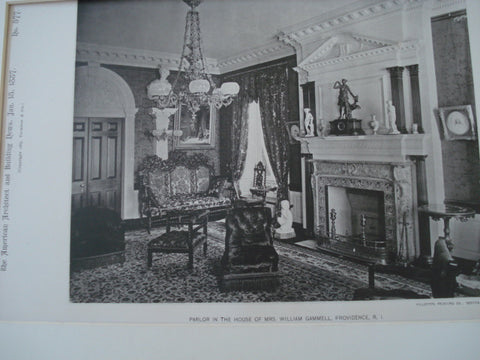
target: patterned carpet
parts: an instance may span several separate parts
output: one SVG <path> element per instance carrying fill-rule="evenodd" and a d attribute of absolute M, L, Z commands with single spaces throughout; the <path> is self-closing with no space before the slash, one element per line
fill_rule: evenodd
<path fill-rule="evenodd" d="M 277 290 L 272 292 L 262 291 L 242 291 L 220 292 L 218 284 L 219 266 L 224 247 L 224 225 L 220 222 L 210 222 L 209 227 L 208 252 L 205 258 L 200 248 L 195 254 L 193 271 L 187 271 L 188 254 L 154 254 L 152 269 L 146 267 L 146 246 L 148 241 L 160 235 L 164 230 L 160 228 L 153 230 L 150 236 L 143 230 L 130 231 L 126 235 L 126 260 L 124 264 L 106 266 L 71 273 L 70 286 L 70 297 L 72 302 L 84 303 L 157 303 L 240 302 L 334 301 L 352 300 L 354 290 L 368 285 L 367 267 L 293 245 L 276 242 L 275 247 L 280 256 L 279 267 L 284 275 Z M 411 290 L 424 295 L 430 295 L 430 288 L 425 284 L 394 275 L 376 274 L 376 287 L 387 289 L 400 289 Z"/>

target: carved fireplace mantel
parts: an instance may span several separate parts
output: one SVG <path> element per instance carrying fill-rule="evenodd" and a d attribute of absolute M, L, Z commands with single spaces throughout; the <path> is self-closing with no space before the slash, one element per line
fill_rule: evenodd
<path fill-rule="evenodd" d="M 304 181 L 310 183 L 312 191 L 313 209 L 313 233 L 318 239 L 330 237 L 329 224 L 328 187 L 336 187 L 381 192 L 383 196 L 384 210 L 382 215 L 385 221 L 384 233 L 387 253 L 390 259 L 413 260 L 419 253 L 416 190 L 416 179 L 415 164 L 410 157 L 427 156 L 428 135 L 422 134 L 401 134 L 399 135 L 331 136 L 324 138 L 316 137 L 299 139 L 302 143 L 302 152 L 311 156 L 311 169 L 309 175 L 304 174 Z"/>
<path fill-rule="evenodd" d="M 323 138 L 319 137 L 301 138 L 302 148 L 302 153 L 307 154 L 312 154 L 313 159 L 323 160 L 356 161 L 389 162 L 393 163 L 406 161 L 409 156 L 426 156 L 428 135 L 424 134 L 402 134 L 398 135 L 376 135 L 354 136 L 330 136 Z"/>

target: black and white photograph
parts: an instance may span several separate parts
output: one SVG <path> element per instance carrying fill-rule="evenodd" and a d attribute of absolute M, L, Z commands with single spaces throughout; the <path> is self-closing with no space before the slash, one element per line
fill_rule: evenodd
<path fill-rule="evenodd" d="M 0 20 L 3 35 L 0 195 L 0 346 L 2 359 L 160 359 L 294 359 L 301 358 L 354 359 L 476 359 L 479 350 L 480 306 L 480 143 L 478 122 L 480 85 L 479 1 L 473 0 L 79 0 L 0 0 Z"/>
<path fill-rule="evenodd" d="M 78 1 L 73 130 L 70 295 L 71 302 L 110 303 L 292 302 L 445 298 L 480 295 L 480 256 L 479 219 L 480 167 L 476 137 L 448 143 L 435 112 L 442 106 L 475 104 L 466 9 L 443 13 L 438 0 L 431 9 L 428 1 L 223 1 L 207 0 L 125 1 Z M 299 129 L 293 139 L 286 124 L 296 124 Z M 477 127 L 473 113 L 466 124 Z"/>

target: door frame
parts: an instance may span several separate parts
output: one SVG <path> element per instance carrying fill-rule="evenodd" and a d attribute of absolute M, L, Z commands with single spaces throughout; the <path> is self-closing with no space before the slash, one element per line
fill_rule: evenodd
<path fill-rule="evenodd" d="M 122 166 L 121 219 L 131 219 L 139 217 L 138 206 L 138 191 L 134 190 L 134 159 L 135 145 L 134 143 L 135 117 L 137 110 L 135 106 L 135 100 L 132 91 L 124 79 L 114 72 L 101 66 L 97 63 L 94 64 L 90 63 L 88 65 L 76 67 L 75 80 L 74 117 L 101 117 L 124 118 L 122 153 Z"/>

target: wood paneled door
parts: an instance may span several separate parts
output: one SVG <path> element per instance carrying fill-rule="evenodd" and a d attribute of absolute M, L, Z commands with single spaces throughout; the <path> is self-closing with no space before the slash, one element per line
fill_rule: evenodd
<path fill-rule="evenodd" d="M 122 158 L 121 154 L 122 144 L 122 131 L 123 119 L 113 118 L 74 118 L 73 145 L 72 193 L 72 211 L 89 206 L 100 207 L 112 209 L 120 213 L 121 207 L 121 188 Z"/>

